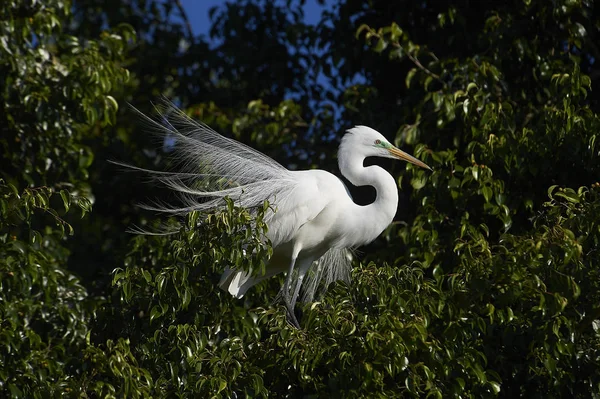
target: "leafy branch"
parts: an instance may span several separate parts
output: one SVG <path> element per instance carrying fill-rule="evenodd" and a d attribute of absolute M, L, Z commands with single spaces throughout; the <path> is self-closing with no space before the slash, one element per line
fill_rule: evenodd
<path fill-rule="evenodd" d="M 381 52 L 386 49 L 390 45 L 396 49 L 399 56 L 405 55 L 416 67 L 446 87 L 446 84 L 439 75 L 433 72 L 422 64 L 417 57 L 417 53 L 420 51 L 420 47 L 411 42 L 403 31 L 395 22 L 388 26 L 375 30 L 366 24 L 362 24 L 357 30 L 356 35 L 357 39 L 363 31 L 366 31 L 365 38 L 370 45 L 376 38 L 376 43 L 374 50 L 377 52 Z M 437 62 L 439 60 L 432 52 L 427 53 Z M 408 51 L 404 45 L 400 43 L 401 39 L 405 41 L 408 47 Z"/>

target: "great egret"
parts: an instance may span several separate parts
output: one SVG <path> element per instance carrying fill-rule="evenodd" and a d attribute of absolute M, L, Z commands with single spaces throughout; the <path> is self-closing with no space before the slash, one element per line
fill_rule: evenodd
<path fill-rule="evenodd" d="M 293 310 L 303 282 L 306 276 L 303 300 L 310 301 L 321 281 L 325 279 L 325 285 L 336 280 L 349 280 L 350 265 L 349 249 L 370 243 L 393 221 L 398 203 L 398 194 L 395 179 L 380 166 L 363 166 L 366 157 L 378 157 L 400 159 L 431 170 L 426 164 L 392 145 L 382 134 L 367 126 L 357 126 L 348 130 L 341 140 L 338 153 L 339 170 L 355 186 L 373 186 L 376 190 L 376 201 L 363 207 L 354 203 L 345 185 L 338 177 L 324 170 L 312 170 L 290 171 L 269 157 L 236 141 L 222 136 L 206 125 L 194 121 L 172 105 L 157 121 L 144 116 L 151 126 L 171 142 L 175 159 L 181 166 L 181 170 L 176 172 L 147 171 L 180 195 L 183 206 L 155 206 L 148 209 L 175 214 L 184 214 L 194 210 L 213 211 L 222 207 L 226 196 L 234 200 L 237 205 L 251 209 L 260 206 L 268 199 L 276 211 L 269 211 L 265 217 L 268 228 L 267 237 L 272 244 L 273 254 L 267 265 L 265 274 L 259 276 L 240 270 L 228 269 L 223 273 L 219 286 L 239 299 L 253 286 L 263 280 L 283 272 L 287 273 L 281 293 L 292 323 L 299 327 Z"/>

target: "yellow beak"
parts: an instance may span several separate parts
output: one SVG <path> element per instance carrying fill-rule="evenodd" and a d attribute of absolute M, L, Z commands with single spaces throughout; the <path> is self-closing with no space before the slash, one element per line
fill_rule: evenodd
<path fill-rule="evenodd" d="M 421 161 L 395 147 L 393 147 L 388 149 L 391 155 L 395 156 L 394 157 L 408 162 L 421 167 L 432 171 L 432 169 L 427 165 Z"/>

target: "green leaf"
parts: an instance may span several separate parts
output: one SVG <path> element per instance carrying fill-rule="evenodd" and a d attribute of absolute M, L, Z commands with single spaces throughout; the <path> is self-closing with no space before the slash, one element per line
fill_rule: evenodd
<path fill-rule="evenodd" d="M 405 79 L 405 83 L 407 88 L 411 88 L 410 87 L 411 82 L 415 75 L 417 71 L 417 68 L 413 68 L 408 71 L 408 72 Z"/>
<path fill-rule="evenodd" d="M 403 34 L 403 32 L 401 28 L 394 22 L 391 25 L 391 40 L 393 41 L 397 41 Z"/>
<path fill-rule="evenodd" d="M 61 190 L 60 193 L 60 195 L 62 199 L 64 207 L 66 212 L 68 212 L 70 207 L 71 202 L 71 198 L 69 193 L 65 190 Z"/>
<path fill-rule="evenodd" d="M 374 51 L 378 53 L 380 53 L 387 48 L 388 44 L 387 40 L 386 40 L 382 37 L 380 37 L 377 42 L 376 46 L 374 47 Z"/>
<path fill-rule="evenodd" d="M 498 382 L 492 381 L 488 381 L 488 383 L 490 386 L 494 394 L 497 395 L 499 394 L 501 390 L 501 386 Z"/>
<path fill-rule="evenodd" d="M 141 270 L 142 274 L 147 283 L 153 282 L 152 281 L 152 276 L 148 270 L 144 269 Z"/>
<path fill-rule="evenodd" d="M 468 98 L 463 101 L 463 111 L 466 116 L 468 116 L 469 112 L 470 98 L 469 100 Z"/>
<path fill-rule="evenodd" d="M 482 192 L 486 202 L 490 202 L 493 196 L 493 192 L 490 186 L 485 186 L 482 188 Z"/>
<path fill-rule="evenodd" d="M 572 203 L 579 203 L 580 201 L 579 196 L 574 192 L 570 189 L 566 189 L 563 191 L 559 191 L 555 193 L 554 194 L 555 197 L 560 197 L 565 199 Z"/>
<path fill-rule="evenodd" d="M 191 301 L 191 293 L 189 289 L 187 288 L 183 290 L 182 307 L 185 310 Z"/>
<path fill-rule="evenodd" d="M 425 175 L 421 174 L 420 175 L 411 179 L 411 185 L 415 190 L 419 190 L 426 186 L 427 181 L 427 177 Z"/>
<path fill-rule="evenodd" d="M 361 33 L 366 30 L 369 31 L 371 28 L 366 24 L 361 24 L 357 30 L 355 34 L 355 37 L 358 39 Z"/>

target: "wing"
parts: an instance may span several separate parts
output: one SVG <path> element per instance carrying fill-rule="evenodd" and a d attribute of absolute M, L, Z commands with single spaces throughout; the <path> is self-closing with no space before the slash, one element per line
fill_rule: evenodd
<path fill-rule="evenodd" d="M 289 189 L 282 191 L 276 195 L 273 200 L 275 211 L 267 221 L 269 228 L 268 236 L 274 247 L 292 240 L 302 226 L 317 217 L 334 198 L 332 188 L 335 188 L 335 181 L 341 182 L 338 178 L 327 172 L 320 170 L 292 171 L 295 182 Z M 330 187 L 333 181 L 334 186 Z"/>

